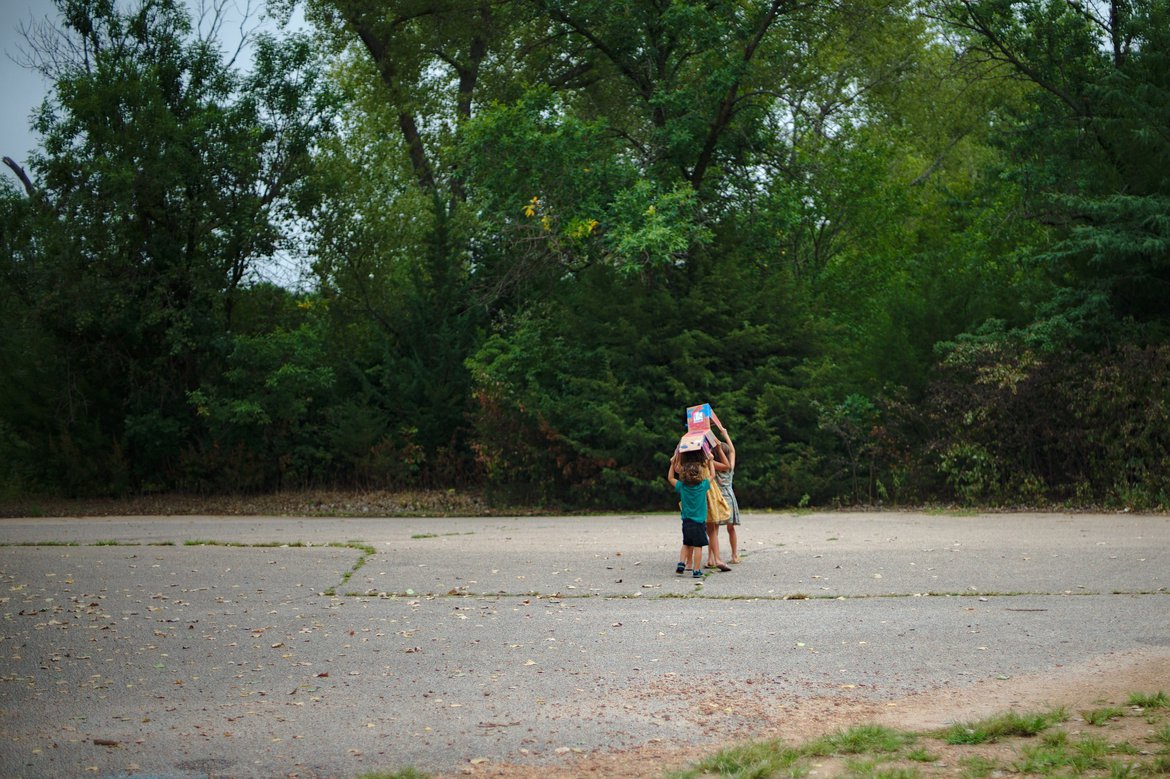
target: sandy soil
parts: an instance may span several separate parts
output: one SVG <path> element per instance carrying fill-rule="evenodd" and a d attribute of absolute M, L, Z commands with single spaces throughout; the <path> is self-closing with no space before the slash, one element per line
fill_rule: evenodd
<path fill-rule="evenodd" d="M 465 766 L 456 776 L 489 776 L 516 779 L 571 779 L 588 775 L 619 779 L 660 779 L 666 770 L 679 769 L 719 749 L 741 741 L 778 739 L 794 746 L 835 731 L 862 724 L 876 724 L 923 734 L 956 722 L 969 722 L 1009 711 L 1038 712 L 1064 706 L 1071 719 L 1063 726 L 1074 734 L 1087 727 L 1077 713 L 1106 706 L 1124 706 L 1132 693 L 1170 692 L 1170 653 L 1161 650 L 1100 657 L 1079 666 L 1056 667 L 1047 673 L 1023 677 L 987 680 L 965 687 L 949 687 L 896 700 L 873 702 L 843 697 L 764 702 L 744 695 L 702 694 L 698 706 L 714 715 L 733 708 L 742 716 L 744 707 L 750 707 L 747 718 L 760 724 L 752 733 L 736 733 L 700 748 L 661 743 L 624 751 L 566 755 L 563 764 L 534 766 L 487 763 Z M 958 757 L 975 752 L 990 759 L 1009 757 L 1019 746 L 1009 742 L 977 747 L 949 747 L 940 741 L 931 743 L 928 750 L 938 758 L 933 764 L 936 773 L 958 773 Z M 1142 718 L 1129 717 L 1110 724 L 1110 739 L 1127 739 L 1126 729 L 1134 730 L 1134 740 L 1139 743 L 1148 727 Z M 843 770 L 843 761 L 829 759 L 814 766 L 811 776 L 832 777 Z M 631 698 L 663 695 L 663 689 L 631 692 Z"/>

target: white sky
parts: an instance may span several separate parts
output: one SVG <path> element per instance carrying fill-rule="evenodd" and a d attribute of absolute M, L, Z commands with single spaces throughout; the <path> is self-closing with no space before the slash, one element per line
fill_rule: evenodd
<path fill-rule="evenodd" d="M 30 151 L 37 147 L 37 140 L 29 129 L 31 113 L 38 107 L 47 94 L 49 86 L 39 74 L 16 63 L 28 59 L 20 53 L 28 47 L 20 33 L 20 29 L 49 20 L 55 24 L 59 20 L 53 0 L 3 0 L 4 13 L 0 15 L 0 156 L 9 156 L 25 167 Z M 238 36 L 231 40 L 222 40 L 224 50 L 238 46 L 239 22 L 223 24 L 223 36 Z M 236 20 L 240 20 L 249 0 L 228 0 L 228 10 L 237 14 Z M 264 6 L 262 0 L 251 0 L 252 8 L 250 27 L 259 21 Z M 212 0 L 187 0 L 194 18 L 198 18 L 198 9 Z M 298 8 L 292 26 L 301 26 L 303 18 Z M 0 175 L 11 176 L 7 168 L 0 168 Z M 269 22 L 265 26 L 273 30 L 276 24 Z M 119 2 L 119 7 L 125 7 L 125 3 Z"/>
<path fill-rule="evenodd" d="M 0 18 L 0 82 L 3 86 L 3 108 L 0 112 L 0 156 L 9 156 L 23 165 L 36 143 L 28 128 L 30 114 L 46 95 L 46 86 L 39 74 L 18 65 L 14 60 L 21 60 L 20 50 L 26 46 L 19 32 L 20 27 L 30 25 L 34 19 L 39 21 L 56 11 L 50 0 L 6 0 L 6 12 Z M 5 170 L 0 170 L 0 175 L 11 175 Z"/>

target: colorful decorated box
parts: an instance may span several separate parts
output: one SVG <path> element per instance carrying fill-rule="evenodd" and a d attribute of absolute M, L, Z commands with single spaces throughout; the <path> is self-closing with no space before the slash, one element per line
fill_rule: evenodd
<path fill-rule="evenodd" d="M 711 429 L 711 419 L 718 420 L 709 404 L 705 403 L 687 408 L 686 417 L 688 431 L 680 440 L 678 447 L 679 452 L 699 451 L 710 452 L 711 448 L 717 444 L 717 440 Z"/>
<path fill-rule="evenodd" d="M 689 407 L 687 409 L 687 420 L 688 432 L 704 432 L 710 430 L 712 420 L 719 421 L 708 402 L 700 405 Z"/>

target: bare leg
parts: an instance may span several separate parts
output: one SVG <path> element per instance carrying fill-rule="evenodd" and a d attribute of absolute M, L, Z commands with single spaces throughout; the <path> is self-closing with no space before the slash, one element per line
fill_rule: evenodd
<path fill-rule="evenodd" d="M 730 563 L 736 564 L 740 562 L 740 558 L 738 554 L 737 536 L 736 525 L 729 523 L 727 526 L 731 555 Z"/>
<path fill-rule="evenodd" d="M 724 572 L 732 570 L 728 565 L 724 563 L 719 552 L 718 542 L 719 530 L 718 524 L 712 523 L 707 523 L 709 541 L 708 565 L 713 566 Z"/>

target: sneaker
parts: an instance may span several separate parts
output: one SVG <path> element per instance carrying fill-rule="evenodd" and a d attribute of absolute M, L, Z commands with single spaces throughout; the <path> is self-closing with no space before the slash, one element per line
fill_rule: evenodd
<path fill-rule="evenodd" d="M 684 563 L 678 562 L 676 568 L 676 574 L 680 574 L 680 575 L 684 573 L 686 569 Z"/>
<path fill-rule="evenodd" d="M 692 571 L 693 578 L 702 578 L 703 574 L 701 570 L 696 569 Z"/>

